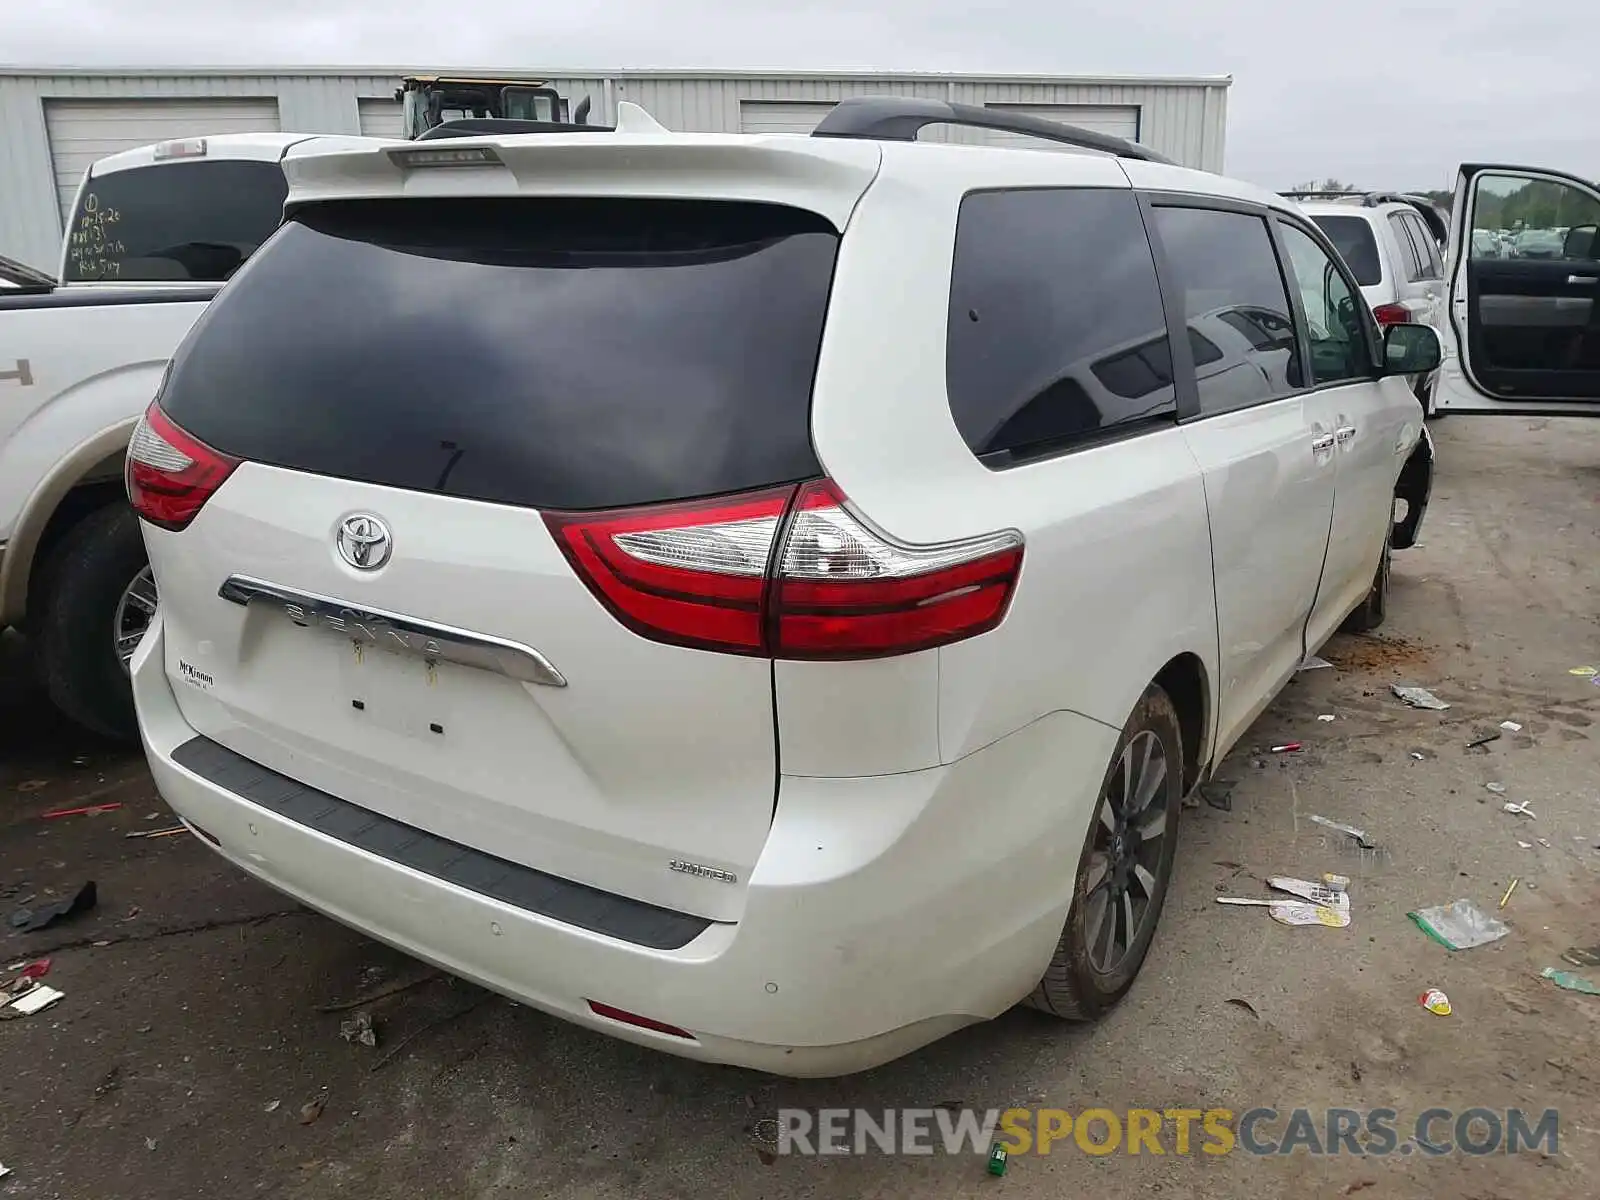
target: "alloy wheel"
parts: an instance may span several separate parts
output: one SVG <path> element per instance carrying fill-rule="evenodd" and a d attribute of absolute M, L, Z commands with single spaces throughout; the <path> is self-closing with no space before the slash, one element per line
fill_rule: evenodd
<path fill-rule="evenodd" d="M 147 565 L 136 574 L 120 598 L 115 611 L 113 630 L 117 655 L 124 671 L 128 671 L 131 658 L 149 627 L 156 611 L 158 597 L 152 569 Z"/>
<path fill-rule="evenodd" d="M 1096 819 L 1094 841 L 1087 867 L 1084 906 L 1085 943 L 1091 967 L 1100 975 L 1110 975 L 1123 963 L 1154 919 L 1159 885 L 1158 876 L 1168 830 L 1167 789 L 1169 763 L 1166 748 L 1155 733 L 1143 730 L 1126 744 L 1102 794 Z"/>

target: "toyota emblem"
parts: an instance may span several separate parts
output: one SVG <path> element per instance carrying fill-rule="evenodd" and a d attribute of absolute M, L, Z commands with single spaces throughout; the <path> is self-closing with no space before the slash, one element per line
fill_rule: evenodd
<path fill-rule="evenodd" d="M 357 570 L 370 571 L 382 567 L 388 560 L 392 551 L 392 535 L 384 522 L 375 516 L 367 514 L 354 514 L 344 519 L 338 529 L 335 540 L 338 552 L 345 562 Z"/>

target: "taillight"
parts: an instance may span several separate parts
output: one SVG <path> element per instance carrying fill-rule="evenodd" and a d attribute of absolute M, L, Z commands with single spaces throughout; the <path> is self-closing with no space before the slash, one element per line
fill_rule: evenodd
<path fill-rule="evenodd" d="M 1394 303 L 1375 306 L 1372 313 L 1380 327 L 1386 327 L 1391 325 L 1411 323 L 1412 317 L 1410 311 L 1402 304 Z"/>
<path fill-rule="evenodd" d="M 716 500 L 679 503 L 594 514 L 545 513 L 546 523 L 573 567 L 598 598 L 626 626 L 651 640 L 724 652 L 802 660 L 876 658 L 940 646 L 991 630 L 1003 620 L 1020 570 L 1023 550 L 1020 536 L 1009 532 L 933 546 L 901 545 L 870 528 L 852 513 L 835 485 L 825 480 Z"/>
<path fill-rule="evenodd" d="M 134 509 L 141 518 L 161 528 L 176 531 L 185 528 L 241 461 L 214 450 L 180 429 L 153 402 L 136 426 L 128 448 L 125 469 L 125 484 Z"/>

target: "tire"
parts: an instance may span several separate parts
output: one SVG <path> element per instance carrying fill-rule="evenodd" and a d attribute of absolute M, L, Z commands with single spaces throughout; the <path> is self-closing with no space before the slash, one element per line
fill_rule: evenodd
<path fill-rule="evenodd" d="M 1349 615 L 1341 627 L 1343 631 L 1353 633 L 1367 633 L 1378 629 L 1386 619 L 1391 569 L 1391 540 L 1386 537 L 1379 566 L 1368 594 L 1360 606 Z"/>
<path fill-rule="evenodd" d="M 30 599 L 30 631 L 41 679 L 48 697 L 66 717 L 95 733 L 124 742 L 138 740 L 129 676 L 116 648 L 115 624 L 122 599 L 148 562 L 136 516 L 124 501 L 98 509 L 73 526 L 51 553 Z"/>
<path fill-rule="evenodd" d="M 1113 1007 L 1131 988 L 1151 944 L 1171 878 L 1183 788 L 1182 765 L 1184 761 L 1181 726 L 1171 699 L 1161 687 L 1152 684 L 1140 699 L 1121 734 L 1102 783 L 1096 809 L 1077 868 L 1073 899 L 1055 953 L 1042 979 L 1024 1004 L 1063 1019 L 1079 1021 L 1096 1019 Z M 1114 813 L 1125 783 L 1124 759 L 1140 764 L 1153 741 L 1165 765 L 1160 779 L 1150 790 L 1150 801 L 1140 807 L 1141 819 L 1129 823 Z M 1145 839 L 1132 839 L 1107 827 L 1144 829 Z M 1143 877 L 1127 868 L 1132 861 L 1143 866 Z M 1133 914 L 1133 934 L 1125 934 L 1128 912 Z M 1148 834 L 1159 823 L 1159 842 Z M 1129 908 L 1117 902 L 1126 896 Z"/>

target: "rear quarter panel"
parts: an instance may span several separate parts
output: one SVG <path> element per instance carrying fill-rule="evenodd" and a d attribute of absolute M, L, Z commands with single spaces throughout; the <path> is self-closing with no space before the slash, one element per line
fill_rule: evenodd
<path fill-rule="evenodd" d="M 887 169 L 892 157 L 915 147 L 885 147 L 886 170 L 864 197 L 843 240 L 814 399 L 813 431 L 821 463 L 861 512 L 888 534 L 926 544 L 1016 528 L 1027 540 L 1022 577 L 1005 623 L 989 634 L 938 651 L 938 754 L 950 763 L 1053 712 L 1072 711 L 1120 729 L 1149 682 L 1173 656 L 1192 652 L 1216 679 L 1216 623 L 1209 530 L 1200 472 L 1176 426 L 1003 471 L 991 471 L 972 455 L 954 423 L 946 386 L 946 325 L 956 219 L 962 194 L 975 186 L 967 172 L 904 178 Z M 1114 159 L 1013 153 L 1006 186 L 1129 186 Z"/>

